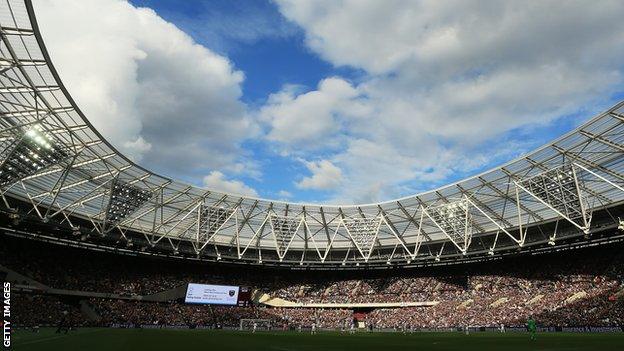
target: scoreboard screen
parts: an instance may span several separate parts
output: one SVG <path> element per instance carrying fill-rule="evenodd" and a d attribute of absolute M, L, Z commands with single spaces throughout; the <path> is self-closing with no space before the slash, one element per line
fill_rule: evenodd
<path fill-rule="evenodd" d="M 229 305 L 236 306 L 249 306 L 251 297 L 251 292 L 249 288 L 236 286 L 189 283 L 187 289 L 184 303 L 199 304 Z"/>
<path fill-rule="evenodd" d="M 239 291 L 238 302 L 238 306 L 243 307 L 247 307 L 251 306 L 251 296 L 252 292 L 250 288 L 248 287 L 240 287 Z"/>

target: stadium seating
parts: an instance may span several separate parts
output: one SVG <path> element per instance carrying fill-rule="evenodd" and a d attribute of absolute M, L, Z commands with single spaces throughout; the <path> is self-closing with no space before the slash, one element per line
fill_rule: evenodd
<path fill-rule="evenodd" d="M 0 264 L 57 290 L 57 296 L 34 295 L 27 291 L 20 292 L 18 305 L 27 313 L 18 313 L 17 325 L 52 324 L 66 312 L 76 325 L 171 325 L 195 327 L 238 327 L 240 319 L 270 319 L 277 328 L 308 327 L 313 323 L 322 328 L 341 329 L 351 325 L 354 309 L 274 308 L 261 304 L 248 308 L 187 305 L 178 300 L 163 302 L 138 301 L 135 297 L 143 297 L 192 282 L 250 286 L 266 295 L 300 303 L 364 303 L 433 301 L 434 305 L 425 307 L 381 308 L 355 309 L 374 328 L 444 328 L 464 326 L 523 326 L 529 316 L 534 316 L 542 326 L 621 326 L 624 322 L 624 252 L 622 244 L 539 255 L 524 255 L 482 263 L 405 270 L 361 271 L 296 271 L 264 267 L 232 266 L 129 256 L 73 248 L 4 236 L 0 250 Z M 100 318 L 88 318 L 80 308 L 81 302 L 90 306 Z M 121 294 L 116 298 L 103 298 L 99 295 L 90 296 L 84 292 Z M 38 289 L 35 293 L 47 293 Z"/>

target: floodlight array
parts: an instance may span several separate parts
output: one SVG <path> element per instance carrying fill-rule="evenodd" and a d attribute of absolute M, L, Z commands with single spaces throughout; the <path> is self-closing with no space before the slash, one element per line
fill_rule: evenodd
<path fill-rule="evenodd" d="M 575 178 L 574 172 L 571 166 L 564 166 L 543 173 L 529 179 L 523 180 L 520 184 L 526 188 L 531 194 L 548 204 L 571 220 L 575 220 L 583 218 L 583 207 L 581 202 L 579 185 Z"/>
<path fill-rule="evenodd" d="M 106 213 L 105 223 L 109 225 L 118 223 L 129 215 L 136 211 L 140 207 L 151 199 L 152 193 L 149 191 L 133 185 L 125 183 L 116 179 L 113 182 L 110 193 L 110 198 Z"/>
<path fill-rule="evenodd" d="M 276 248 L 280 254 L 285 253 L 297 231 L 301 222 L 300 218 L 285 217 L 275 216 L 271 216 L 270 220 L 272 228 L 276 243 Z"/>
<path fill-rule="evenodd" d="M 226 208 L 218 207 L 214 207 L 202 205 L 200 212 L 199 224 L 198 241 L 204 242 L 220 229 L 232 214 L 235 209 Z"/>
<path fill-rule="evenodd" d="M 368 257 L 371 252 L 378 234 L 381 218 L 380 216 L 372 218 L 346 218 L 342 220 L 348 233 L 364 257 Z"/>
<path fill-rule="evenodd" d="M 0 169 L 0 186 L 7 186 L 19 180 L 35 174 L 40 171 L 58 163 L 67 158 L 67 154 L 61 148 L 57 147 L 50 136 L 46 134 L 40 126 L 36 126 L 25 132 L 5 158 Z"/>
<path fill-rule="evenodd" d="M 431 218 L 449 237 L 452 240 L 457 244 L 465 242 L 465 238 L 472 233 L 472 223 L 469 211 L 469 203 L 467 200 L 463 199 L 427 209 L 427 212 Z"/>

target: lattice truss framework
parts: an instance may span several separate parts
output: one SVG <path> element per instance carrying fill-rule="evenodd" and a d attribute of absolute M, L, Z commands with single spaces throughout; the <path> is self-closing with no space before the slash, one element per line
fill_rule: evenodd
<path fill-rule="evenodd" d="M 134 212 L 140 207 L 151 199 L 152 195 L 150 191 L 123 182 L 115 179 L 111 182 L 111 186 L 108 205 L 107 205 L 105 214 L 104 225 L 113 226 Z"/>
<path fill-rule="evenodd" d="M 271 229 L 275 242 L 275 247 L 279 258 L 282 261 L 297 233 L 302 226 L 304 219 L 302 218 L 295 218 L 275 215 L 271 215 L 270 218 Z"/>
<path fill-rule="evenodd" d="M 235 213 L 236 209 L 232 209 L 219 207 L 209 207 L 202 205 L 200 207 L 197 236 L 197 241 L 200 243 L 209 241 Z"/>
<path fill-rule="evenodd" d="M 470 203 L 465 199 L 431 207 L 423 211 L 427 216 L 448 238 L 454 244 L 464 253 L 470 244 L 474 228 L 473 229 L 472 219 L 469 210 Z"/>
<path fill-rule="evenodd" d="M 35 125 L 18 138 L 16 138 L 14 144 L 5 149 L 0 168 L 0 186 L 7 186 L 19 180 L 35 174 L 53 165 L 60 163 L 68 157 L 66 152 L 55 145 L 50 136 L 44 133 L 39 125 Z"/>
<path fill-rule="evenodd" d="M 515 183 L 517 187 L 526 192 L 567 220 L 584 231 L 588 232 L 590 227 L 591 213 L 588 209 L 587 202 L 587 197 L 584 193 L 585 188 L 582 183 L 578 178 L 576 168 L 572 165 L 565 165 Z"/>
<path fill-rule="evenodd" d="M 624 111 L 622 102 L 594 117 L 572 132 L 535 151 L 502 166 L 440 189 L 382 203 L 343 206 L 289 203 L 245 197 L 199 188 L 155 174 L 131 162 L 100 136 L 74 102 L 51 63 L 34 16 L 36 8 L 28 1 L 8 0 L 0 4 L 0 185 L 3 205 L 10 208 L 25 202 L 31 207 L 29 214 L 73 226 L 79 218 L 93 224 L 92 232 L 124 239 L 140 238 L 152 245 L 168 246 L 174 253 L 189 247 L 199 255 L 241 261 L 285 262 L 295 264 L 345 264 L 406 262 L 493 252 L 591 233 L 593 211 L 608 209 L 624 200 Z M 545 233 L 541 230 L 530 230 L 533 226 L 570 221 L 576 230 Z"/>
<path fill-rule="evenodd" d="M 381 216 L 370 218 L 347 218 L 343 219 L 343 224 L 355 246 L 367 262 L 369 259 L 378 236 L 382 220 Z"/>

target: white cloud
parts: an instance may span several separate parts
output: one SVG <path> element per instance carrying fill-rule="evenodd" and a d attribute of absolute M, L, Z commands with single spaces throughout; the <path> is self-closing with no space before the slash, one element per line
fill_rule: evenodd
<path fill-rule="evenodd" d="M 614 48 L 620 52 L 623 39 L 621 35 L 622 24 L 615 23 L 624 9 L 624 4 L 616 0 L 602 2 L 600 6 L 584 1 L 571 1 L 563 3 L 554 0 L 532 3 L 512 1 L 483 1 L 477 0 L 440 2 L 435 0 L 406 2 L 402 0 L 377 1 L 373 0 L 276 0 L 285 16 L 305 29 L 307 44 L 333 64 L 360 67 L 374 74 L 392 72 L 405 66 L 420 67 L 419 74 L 445 80 L 440 74 L 453 75 L 476 66 L 519 65 L 534 65 L 545 61 L 576 60 L 583 56 L 588 59 L 599 51 L 584 51 L 588 48 L 595 50 Z M 602 65 L 613 58 L 613 53 L 607 53 L 607 57 L 592 57 L 584 63 Z"/>
<path fill-rule="evenodd" d="M 350 66 L 366 72 L 358 84 L 349 84 L 351 95 L 327 94 L 318 108 L 298 103 L 305 98 L 325 96 L 324 87 L 302 94 L 281 91 L 285 98 L 272 100 L 269 105 L 274 117 L 270 123 L 269 139 L 288 146 L 304 141 L 307 145 L 330 145 L 339 140 L 339 147 L 323 148 L 319 151 L 297 148 L 304 153 L 296 157 L 328 159 L 343 171 L 343 185 L 336 190 L 334 200 L 345 202 L 365 202 L 389 199 L 415 190 L 404 184 L 436 184 L 458 173 L 463 174 L 501 157 L 517 155 L 518 149 L 508 148 L 508 144 L 527 148 L 527 141 L 500 137 L 513 130 L 545 125 L 563 116 L 581 111 L 587 116 L 611 104 L 612 95 L 624 81 L 624 23 L 617 18 L 624 12 L 624 2 L 608 1 L 598 6 L 589 2 L 557 2 L 471 1 L 449 2 L 432 1 L 316 0 L 307 1 L 277 0 L 283 15 L 303 27 L 308 47 L 336 66 Z M 305 126 L 305 133 L 287 132 L 291 126 Z M 308 127 L 305 121 L 317 121 L 324 127 Z M 355 119 L 349 108 L 355 102 L 358 113 Z M 504 144 L 487 144 L 504 139 Z"/>
<path fill-rule="evenodd" d="M 131 157 L 135 159 L 135 155 L 142 155 L 146 153 L 152 149 L 152 145 L 144 140 L 142 136 L 138 136 L 135 140 L 127 141 L 122 144 L 122 147 L 129 152 Z"/>
<path fill-rule="evenodd" d="M 585 109 L 586 115 L 604 107 L 624 80 L 624 23 L 620 18 L 624 8 L 622 1 L 587 2 L 441 1 L 363 0 L 276 0 L 281 12 L 304 30 L 308 47 L 335 66 L 351 66 L 363 72 L 357 82 L 334 76 L 321 79 L 313 91 L 290 85 L 270 96 L 268 102 L 251 118 L 240 100 L 244 76 L 227 58 L 197 44 L 187 35 L 149 9 L 135 7 L 124 1 L 40 0 L 34 5 L 46 44 L 65 84 L 95 127 L 125 153 L 145 165 L 170 175 L 199 178 L 216 168 L 204 179 L 222 190 L 230 188 L 255 194 L 255 190 L 221 173 L 261 177 L 259 162 L 241 146 L 245 139 L 262 137 L 278 148 L 279 155 L 314 161 L 305 163 L 312 175 L 298 178 L 297 188 L 331 190 L 333 202 L 368 202 L 400 196 L 482 166 L 496 158 L 517 153 L 528 142 L 500 137 L 509 131 L 548 124 L 564 115 Z M 274 33 L 261 20 L 240 33 L 231 33 L 240 42 L 250 42 L 266 36 L 292 35 L 292 29 L 281 23 Z M 214 33 L 228 32 L 233 25 L 226 20 L 215 24 Z M 495 139 L 504 140 L 486 153 L 486 145 Z M 267 133 L 261 134 L 254 118 L 259 118 Z"/>
<path fill-rule="evenodd" d="M 145 165 L 170 175 L 199 176 L 209 169 L 223 169 L 239 162 L 242 153 L 240 143 L 255 133 L 254 123 L 246 116 L 246 106 L 240 102 L 243 73 L 235 69 L 229 60 L 196 43 L 186 34 L 160 17 L 151 9 L 135 7 L 125 1 L 109 0 L 84 1 L 80 0 L 41 0 L 34 4 L 41 30 L 52 59 L 69 91 L 95 127 L 120 150 Z"/>
<path fill-rule="evenodd" d="M 203 185 L 207 188 L 213 190 L 239 195 L 245 195 L 254 197 L 258 197 L 258 194 L 256 190 L 242 182 L 237 180 L 231 180 L 227 179 L 225 175 L 218 171 L 212 171 L 211 173 L 203 178 Z"/>
<path fill-rule="evenodd" d="M 343 127 L 344 117 L 356 118 L 366 112 L 366 106 L 360 102 L 359 92 L 348 82 L 343 79 L 335 77 L 331 77 L 320 81 L 316 90 L 299 94 L 296 87 L 287 86 L 281 92 L 271 95 L 268 102 L 260 111 L 260 118 L 271 126 L 267 136 L 268 140 L 283 143 L 281 144 L 295 148 L 317 149 L 334 145 L 340 141 L 334 138 Z M 318 143 L 319 138 L 325 138 L 324 143 Z"/>
<path fill-rule="evenodd" d="M 313 161 L 305 162 L 307 168 L 313 174 L 309 177 L 305 177 L 300 181 L 296 183 L 296 187 L 303 189 L 326 190 L 336 189 L 342 183 L 342 170 L 327 160 L 321 160 L 319 161 Z"/>

